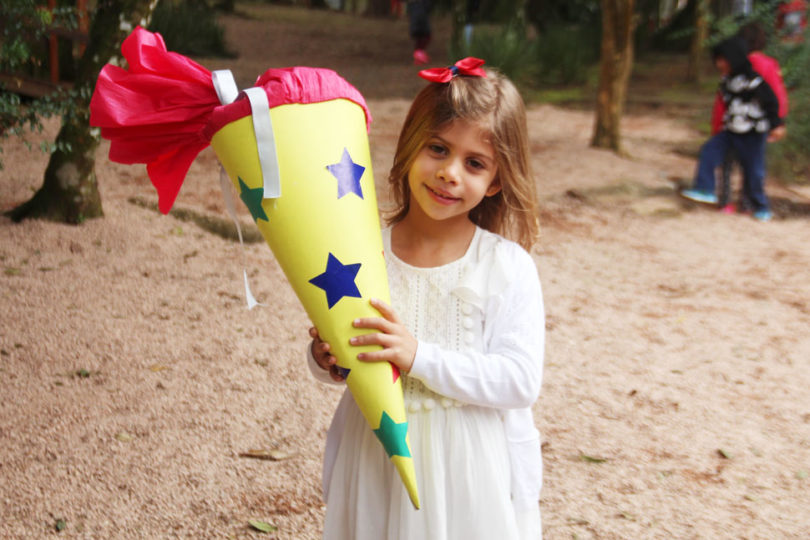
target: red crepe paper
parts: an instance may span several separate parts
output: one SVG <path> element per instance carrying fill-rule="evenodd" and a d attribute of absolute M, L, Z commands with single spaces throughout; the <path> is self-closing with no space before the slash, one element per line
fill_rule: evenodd
<path fill-rule="evenodd" d="M 127 37 L 122 46 L 122 52 L 128 64 L 128 70 L 112 65 L 105 66 L 101 71 L 90 106 L 90 124 L 101 128 L 101 135 L 111 141 L 109 158 L 113 161 L 124 163 L 146 163 L 150 178 L 158 193 L 160 210 L 167 214 L 173 204 L 192 161 L 209 143 L 198 135 L 210 118 L 212 111 L 219 103 L 209 71 L 192 60 L 176 53 L 168 52 L 161 36 L 138 27 Z"/>
<path fill-rule="evenodd" d="M 433 68 L 422 70 L 418 73 L 421 77 L 431 82 L 442 83 L 446 83 L 450 81 L 454 75 L 460 75 L 486 77 L 486 73 L 481 67 L 486 61 L 473 57 L 468 57 L 456 62 L 453 66 L 442 68 Z"/>

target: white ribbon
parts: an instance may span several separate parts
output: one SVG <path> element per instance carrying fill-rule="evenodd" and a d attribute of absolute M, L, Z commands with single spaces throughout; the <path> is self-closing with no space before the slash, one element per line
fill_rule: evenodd
<path fill-rule="evenodd" d="M 237 216 L 232 192 L 233 186 L 223 166 L 220 163 L 220 183 L 227 210 L 237 229 L 242 255 L 243 274 L 246 300 L 249 311 L 257 305 L 262 305 L 255 298 L 249 286 L 246 268 L 246 261 L 243 237 L 239 220 Z"/>
<path fill-rule="evenodd" d="M 265 90 L 261 88 L 253 87 L 244 91 L 250 101 L 254 131 L 256 141 L 263 180 L 264 190 L 263 198 L 277 198 L 281 196 L 281 189 L 278 160 L 268 100 Z"/>
<path fill-rule="evenodd" d="M 215 70 L 212 74 L 212 81 L 221 104 L 226 105 L 232 103 L 238 95 L 238 89 L 231 71 L 229 70 Z"/>
<path fill-rule="evenodd" d="M 246 261 L 243 237 L 239 220 L 237 216 L 232 190 L 233 186 L 224 168 L 220 162 L 220 184 L 226 208 L 236 227 L 242 254 L 243 278 L 247 305 L 249 310 L 257 305 L 261 305 L 255 298 L 250 288 L 246 268 Z M 238 95 L 238 90 L 233 76 L 230 70 L 217 70 L 212 73 L 212 81 L 220 102 L 224 105 L 232 103 Z M 262 135 L 261 140 L 266 144 L 272 144 L 272 156 L 276 172 L 275 177 L 278 184 L 277 164 L 274 139 L 272 133 L 272 126 L 269 119 L 269 107 L 266 96 L 261 89 L 254 88 L 248 90 L 260 90 L 264 98 L 264 115 L 267 119 L 267 124 L 261 125 Z M 262 157 L 260 134 L 254 119 L 254 129 L 259 147 L 259 155 L 263 177 L 267 178 Z M 267 137 L 264 132 L 269 124 L 270 134 L 270 143 L 266 142 Z M 248 96 L 251 101 L 251 109 L 255 116 L 256 107 L 248 92 Z M 265 198 L 267 192 L 265 186 Z"/>

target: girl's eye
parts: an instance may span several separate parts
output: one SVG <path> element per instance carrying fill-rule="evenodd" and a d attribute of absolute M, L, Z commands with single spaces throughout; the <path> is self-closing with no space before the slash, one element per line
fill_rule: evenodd
<path fill-rule="evenodd" d="M 470 159 L 469 161 L 468 159 L 468 164 L 471 168 L 479 170 L 485 168 L 485 164 L 483 162 L 476 159 Z"/>
<path fill-rule="evenodd" d="M 442 155 L 446 153 L 446 148 L 442 145 L 434 143 L 427 145 L 428 150 L 433 153 Z"/>

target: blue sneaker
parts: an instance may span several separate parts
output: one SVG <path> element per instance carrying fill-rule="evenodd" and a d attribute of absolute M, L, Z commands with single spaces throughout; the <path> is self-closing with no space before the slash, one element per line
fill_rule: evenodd
<path fill-rule="evenodd" d="M 680 192 L 681 196 L 690 200 L 702 203 L 711 204 L 717 204 L 718 200 L 717 196 L 713 193 L 708 191 L 693 189 L 685 189 Z"/>
<path fill-rule="evenodd" d="M 761 222 L 766 222 L 770 221 L 773 217 L 773 213 L 767 209 L 761 209 L 763 210 L 758 210 L 753 213 L 753 218 Z"/>

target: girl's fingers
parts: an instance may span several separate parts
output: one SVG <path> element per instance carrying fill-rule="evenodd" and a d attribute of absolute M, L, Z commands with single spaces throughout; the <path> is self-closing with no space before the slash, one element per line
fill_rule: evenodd
<path fill-rule="evenodd" d="M 396 353 L 390 349 L 384 349 L 377 351 L 360 353 L 357 357 L 359 361 L 360 360 L 364 362 L 376 362 L 387 361 L 391 362 L 396 357 Z"/>
<path fill-rule="evenodd" d="M 349 340 L 350 344 L 354 346 L 373 345 L 379 345 L 385 347 L 390 347 L 393 342 L 390 336 L 387 334 L 379 332 L 375 332 L 373 333 L 365 334 L 353 337 Z"/>
<path fill-rule="evenodd" d="M 380 317 L 371 317 L 358 319 L 353 321 L 353 326 L 357 328 L 375 329 L 381 332 L 389 333 L 393 327 L 392 322 Z"/>
<path fill-rule="evenodd" d="M 394 323 L 399 323 L 399 319 L 391 306 L 381 300 L 374 298 L 370 299 L 371 305 L 377 309 L 385 319 Z"/>

